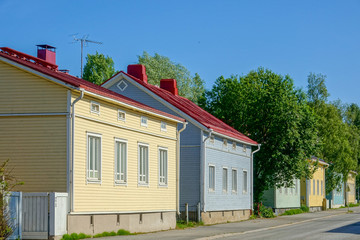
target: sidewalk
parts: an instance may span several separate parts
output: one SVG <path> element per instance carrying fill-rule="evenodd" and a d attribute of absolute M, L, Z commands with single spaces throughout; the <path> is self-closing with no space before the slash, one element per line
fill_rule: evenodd
<path fill-rule="evenodd" d="M 324 218 L 329 218 L 336 215 L 346 214 L 348 210 L 346 207 L 341 209 L 335 209 L 312 213 L 306 213 L 288 216 L 281 216 L 271 219 L 262 219 L 248 220 L 240 222 L 214 225 L 208 226 L 202 226 L 195 228 L 180 230 L 172 230 L 159 232 L 125 236 L 119 236 L 99 238 L 99 239 L 118 240 L 116 239 L 124 240 L 131 239 L 148 240 L 169 239 L 173 240 L 188 239 L 197 239 L 201 240 L 210 239 L 220 239 L 222 235 L 226 236 L 226 234 L 245 232 L 254 232 L 296 224 L 304 222 L 309 222 Z M 349 209 L 355 212 L 360 212 L 360 207 L 354 207 Z"/>

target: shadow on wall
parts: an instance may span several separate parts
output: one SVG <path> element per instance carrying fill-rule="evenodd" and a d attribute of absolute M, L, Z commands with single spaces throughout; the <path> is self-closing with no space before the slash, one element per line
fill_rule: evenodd
<path fill-rule="evenodd" d="M 329 231 L 327 232 L 336 233 L 343 233 L 356 234 L 360 235 L 360 222 L 356 222 L 358 223 L 355 223 L 338 228 Z"/>

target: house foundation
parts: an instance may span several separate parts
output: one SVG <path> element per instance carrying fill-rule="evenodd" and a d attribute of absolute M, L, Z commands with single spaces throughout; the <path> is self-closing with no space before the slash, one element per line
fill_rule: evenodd
<path fill-rule="evenodd" d="M 249 219 L 250 215 L 251 215 L 250 210 L 251 209 L 247 209 L 243 210 L 238 210 L 216 211 L 212 211 L 202 212 L 201 214 L 201 218 L 204 224 L 214 224 L 231 222 L 235 222 Z"/>
<path fill-rule="evenodd" d="M 120 228 L 128 231 L 132 233 L 149 232 L 159 231 L 163 230 L 176 229 L 176 211 L 173 212 L 166 212 L 144 213 L 111 214 L 68 214 L 68 233 L 83 233 L 92 235 L 104 232 L 109 232 L 113 231 L 117 232 Z"/>

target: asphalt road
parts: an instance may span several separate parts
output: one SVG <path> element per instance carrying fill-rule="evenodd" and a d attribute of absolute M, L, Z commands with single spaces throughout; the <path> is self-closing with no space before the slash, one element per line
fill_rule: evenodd
<path fill-rule="evenodd" d="M 99 239 L 115 240 L 119 239 L 124 240 L 132 239 L 137 240 L 155 240 L 159 239 L 184 240 L 190 239 L 201 240 L 226 239 L 226 240 L 249 239 L 274 239 L 279 240 L 284 239 L 314 239 L 319 240 L 324 239 L 328 240 L 337 239 L 360 239 L 360 207 L 350 208 L 354 213 L 347 213 L 347 209 L 339 209 L 313 213 L 307 213 L 289 216 L 282 216 L 272 219 L 261 219 L 251 220 L 234 223 L 221 224 L 209 226 L 205 226 L 182 230 L 174 230 L 130 236 L 121 236 L 101 238 Z"/>

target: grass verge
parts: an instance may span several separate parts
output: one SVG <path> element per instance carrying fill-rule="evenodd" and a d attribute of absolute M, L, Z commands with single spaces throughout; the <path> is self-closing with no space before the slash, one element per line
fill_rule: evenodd
<path fill-rule="evenodd" d="M 187 225 L 186 222 L 187 221 L 178 221 L 176 224 L 176 228 L 179 229 L 183 229 L 192 227 L 196 227 L 204 225 L 205 224 L 201 221 L 199 222 L 195 222 L 189 221 Z"/>
<path fill-rule="evenodd" d="M 105 232 L 94 235 L 93 236 L 82 233 L 76 234 L 78 233 L 72 233 L 71 235 L 67 234 L 64 234 L 61 240 L 74 240 L 90 238 L 95 238 L 111 236 L 124 235 L 134 235 L 131 233 L 123 229 L 119 229 L 116 233 L 115 231 L 109 232 Z"/>

